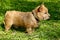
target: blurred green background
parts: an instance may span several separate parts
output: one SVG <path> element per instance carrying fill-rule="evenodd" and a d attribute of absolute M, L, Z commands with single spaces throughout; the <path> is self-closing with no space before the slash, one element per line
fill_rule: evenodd
<path fill-rule="evenodd" d="M 0 40 L 60 40 L 60 0 L 0 0 Z M 21 11 L 26 12 L 32 11 L 33 9 L 42 3 L 43 1 L 45 5 L 49 10 L 50 15 L 51 14 L 50 20 L 42 21 L 41 20 L 39 28 L 36 29 L 34 33 L 31 34 L 33 35 L 29 35 L 24 33 L 24 29 L 22 28 L 15 29 L 13 28 L 12 30 L 12 28 L 8 31 L 10 32 L 5 32 L 4 30 L 3 19 L 4 21 L 4 16 L 6 12 L 6 11 L 11 10 Z"/>

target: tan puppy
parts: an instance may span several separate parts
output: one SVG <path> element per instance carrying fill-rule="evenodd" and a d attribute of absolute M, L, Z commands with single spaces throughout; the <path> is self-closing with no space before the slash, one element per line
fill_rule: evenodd
<path fill-rule="evenodd" d="M 25 12 L 13 11 L 7 11 L 5 15 L 5 21 L 4 19 L 5 25 L 5 30 L 8 31 L 11 27 L 13 25 L 17 26 L 15 27 L 21 26 L 26 28 L 26 32 L 31 33 L 32 33 L 34 28 L 38 27 L 38 24 L 36 19 L 41 20 L 45 20 L 49 19 L 50 14 L 49 16 L 48 11 L 48 9 L 43 5 L 45 4 L 41 4 L 41 6 L 39 6 L 32 11 L 33 12 Z"/>

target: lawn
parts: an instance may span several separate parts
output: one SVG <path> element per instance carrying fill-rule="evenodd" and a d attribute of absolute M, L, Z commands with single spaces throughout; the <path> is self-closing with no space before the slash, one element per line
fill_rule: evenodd
<path fill-rule="evenodd" d="M 24 1 L 20 0 L 0 0 L 0 40 L 60 40 L 60 1 L 58 0 L 41 0 L 43 1 L 38 0 L 37 1 L 33 0 L 22 0 Z M 26 12 L 32 11 L 33 9 L 42 3 L 43 2 L 44 2 L 45 6 L 49 9 L 49 13 L 51 14 L 50 20 L 40 21 L 39 24 L 40 22 L 39 28 L 36 28 L 34 33 L 33 33 L 30 35 L 29 35 L 25 33 L 24 34 L 24 29 L 22 28 L 17 28 L 19 29 L 12 28 L 7 32 L 4 31 L 4 25 L 3 24 L 4 16 L 7 10 L 14 10 Z"/>

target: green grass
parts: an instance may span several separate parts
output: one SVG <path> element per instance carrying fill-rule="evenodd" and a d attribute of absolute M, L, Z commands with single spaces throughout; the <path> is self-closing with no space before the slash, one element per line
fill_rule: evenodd
<path fill-rule="evenodd" d="M 43 1 L 38 0 L 37 1 L 31 0 L 22 0 L 24 1 L 20 0 L 16 1 L 18 0 L 0 0 L 0 40 L 60 40 L 60 1 L 58 0 L 41 0 Z M 44 2 L 44 3 L 49 10 L 49 12 L 51 15 L 50 20 L 42 21 L 40 23 L 39 28 L 36 28 L 35 32 L 30 35 L 29 35 L 25 33 L 24 34 L 24 29 L 19 28 L 17 29 L 12 28 L 7 32 L 4 31 L 4 25 L 3 24 L 4 16 L 7 10 L 14 10 L 28 12 L 26 11 L 31 11 L 37 6 L 41 4 L 43 2 Z"/>

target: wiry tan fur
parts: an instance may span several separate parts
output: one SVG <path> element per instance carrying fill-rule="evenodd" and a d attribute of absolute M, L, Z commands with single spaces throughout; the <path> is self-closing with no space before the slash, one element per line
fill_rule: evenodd
<path fill-rule="evenodd" d="M 43 3 L 41 6 L 39 6 L 32 11 L 33 12 L 25 12 L 13 11 L 7 11 L 5 15 L 5 21 L 4 19 L 5 25 L 5 30 L 8 31 L 11 27 L 13 25 L 17 26 L 16 27 L 20 26 L 25 27 L 27 32 L 30 33 L 32 33 L 34 28 L 38 27 L 38 24 L 36 19 L 41 20 L 45 20 L 49 19 L 50 13 L 49 15 L 48 10 L 44 5 Z"/>

